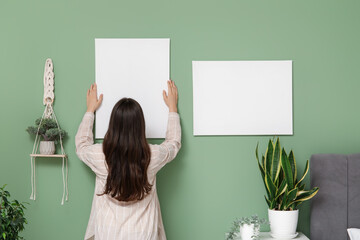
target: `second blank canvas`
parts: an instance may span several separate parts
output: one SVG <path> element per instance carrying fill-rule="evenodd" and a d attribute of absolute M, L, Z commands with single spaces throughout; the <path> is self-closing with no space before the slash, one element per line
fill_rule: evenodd
<path fill-rule="evenodd" d="M 289 135 L 293 134 L 292 109 L 292 61 L 193 61 L 193 121 L 194 135 Z"/>

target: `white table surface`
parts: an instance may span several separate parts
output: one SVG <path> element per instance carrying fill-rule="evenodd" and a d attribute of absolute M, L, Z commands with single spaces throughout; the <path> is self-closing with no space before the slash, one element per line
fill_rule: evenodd
<path fill-rule="evenodd" d="M 262 232 L 261 231 L 259 240 L 276 240 L 276 238 L 271 237 L 270 232 Z M 303 233 L 299 232 L 298 236 L 292 239 L 293 240 L 310 240 L 310 239 L 306 237 Z M 234 239 L 238 240 L 242 240 L 241 239 L 240 237 L 238 237 Z M 283 240 L 289 240 L 287 239 L 280 239 Z M 278 240 L 280 240 L 279 238 Z"/>
<path fill-rule="evenodd" d="M 261 233 L 260 234 L 260 239 L 263 240 L 273 240 L 276 238 L 271 237 L 270 233 L 268 232 L 263 232 Z M 298 236 L 292 239 L 297 240 L 308 240 L 310 239 L 306 237 L 303 233 L 299 232 Z"/>

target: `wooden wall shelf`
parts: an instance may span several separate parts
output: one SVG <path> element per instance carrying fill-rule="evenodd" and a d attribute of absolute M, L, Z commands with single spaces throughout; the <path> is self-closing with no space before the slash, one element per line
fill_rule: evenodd
<path fill-rule="evenodd" d="M 38 154 L 30 154 L 31 157 L 41 157 L 56 158 L 63 158 L 68 156 L 65 154 L 56 154 L 52 155 Z"/>

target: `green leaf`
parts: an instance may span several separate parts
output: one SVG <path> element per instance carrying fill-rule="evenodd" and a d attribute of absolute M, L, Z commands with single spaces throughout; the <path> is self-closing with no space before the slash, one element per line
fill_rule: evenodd
<path fill-rule="evenodd" d="M 305 178 L 308 172 L 309 168 L 309 160 L 307 160 L 306 164 L 302 178 L 298 181 L 297 185 L 299 185 Z"/>
<path fill-rule="evenodd" d="M 259 160 L 258 155 L 258 145 L 257 143 L 256 152 L 255 150 L 256 158 L 258 163 L 259 169 L 261 173 L 261 174 L 265 187 L 268 197 L 269 195 L 270 197 L 268 189 L 266 188 L 265 177 L 265 171 Z"/>
<path fill-rule="evenodd" d="M 264 179 L 265 174 L 264 170 L 260 164 L 259 162 L 258 164 L 259 168 L 261 173 L 261 175 L 264 181 Z"/>
<path fill-rule="evenodd" d="M 258 141 L 255 152 L 256 158 L 259 164 L 260 164 L 258 154 L 258 147 L 259 143 Z"/>
<path fill-rule="evenodd" d="M 284 181 L 284 172 L 281 166 L 280 167 L 280 171 L 279 175 L 278 180 L 280 183 Z"/>
<path fill-rule="evenodd" d="M 297 209 L 296 208 L 296 203 L 292 202 L 289 206 L 288 204 L 288 209 L 293 210 Z"/>
<path fill-rule="evenodd" d="M 271 169 L 271 167 L 273 159 L 273 151 L 274 149 L 272 140 L 270 138 L 268 145 L 268 147 L 265 154 L 265 171 L 266 173 L 270 173 Z"/>
<path fill-rule="evenodd" d="M 298 188 L 298 191 L 303 191 L 305 188 L 306 184 L 302 184 L 296 188 Z"/>
<path fill-rule="evenodd" d="M 299 191 L 295 201 L 293 202 L 302 202 L 310 199 L 316 195 L 319 190 L 319 189 L 320 188 L 316 187 L 311 190 L 307 191 Z"/>
<path fill-rule="evenodd" d="M 263 171 L 265 171 L 263 166 L 261 164 L 259 160 L 258 153 L 258 143 L 256 149 L 255 153 L 259 168 L 261 172 L 263 178 L 264 180 L 264 176 L 265 172 Z"/>
<path fill-rule="evenodd" d="M 265 183 L 267 188 L 269 192 L 269 200 L 272 201 L 275 197 L 277 189 L 273 182 L 272 181 L 269 175 L 267 174 L 265 174 Z"/>
<path fill-rule="evenodd" d="M 288 189 L 292 189 L 294 188 L 294 184 L 292 170 L 289 160 L 284 148 L 283 148 L 281 160 L 282 167 L 284 172 L 286 183 L 287 181 Z"/>
<path fill-rule="evenodd" d="M 268 208 L 273 209 L 274 209 L 276 205 L 276 202 L 274 198 L 270 203 L 270 207 Z"/>
<path fill-rule="evenodd" d="M 297 170 L 296 163 L 293 151 L 291 150 L 289 154 L 289 160 L 293 175 L 293 180 L 295 184 L 297 177 Z"/>
<path fill-rule="evenodd" d="M 23 209 L 22 204 L 16 200 L 11 201 L 7 198 L 10 197 L 10 193 L 2 188 L 0 191 L 0 204 L 1 202 L 0 211 L 0 239 L 3 240 L 7 239 L 8 240 L 13 240 L 22 239 L 17 234 L 24 229 L 24 224 L 26 223 L 26 219 L 24 217 L 24 213 Z"/>
<path fill-rule="evenodd" d="M 265 187 L 266 191 L 268 196 L 270 197 L 270 195 L 268 189 L 266 187 L 265 177 L 265 173 L 264 170 L 260 164 L 261 163 L 258 163 L 261 174 Z"/>
<path fill-rule="evenodd" d="M 286 181 L 282 181 L 279 188 L 278 189 L 276 195 L 275 199 L 276 197 L 276 199 L 280 197 L 279 196 L 283 194 L 287 189 L 287 186 Z"/>
<path fill-rule="evenodd" d="M 286 209 L 290 208 L 290 205 L 293 204 L 294 201 L 296 197 L 298 190 L 297 188 L 293 189 L 288 193 L 287 199 L 287 202 Z"/>
<path fill-rule="evenodd" d="M 284 195 L 283 193 L 283 196 L 280 206 L 279 210 L 286 210 L 287 202 L 288 191 L 285 191 Z"/>
<path fill-rule="evenodd" d="M 280 141 L 278 137 L 275 146 L 275 148 L 273 152 L 273 154 L 271 166 L 271 177 L 274 183 L 277 179 L 280 172 L 281 163 L 280 165 L 281 157 L 281 152 Z"/>
<path fill-rule="evenodd" d="M 266 157 L 262 156 L 262 165 L 265 172 L 265 158 Z"/>

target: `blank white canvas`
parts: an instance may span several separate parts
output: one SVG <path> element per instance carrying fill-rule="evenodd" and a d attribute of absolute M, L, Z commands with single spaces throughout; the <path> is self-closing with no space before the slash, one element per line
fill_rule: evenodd
<path fill-rule="evenodd" d="M 193 61 L 193 125 L 194 135 L 293 135 L 292 92 L 292 61 Z"/>
<path fill-rule="evenodd" d="M 103 103 L 96 113 L 96 122 L 95 137 L 99 139 L 104 138 L 107 130 L 111 113 L 113 107 L 121 98 L 128 97 L 132 98 L 139 102 L 142 107 L 144 113 L 146 125 L 146 134 L 147 138 L 164 138 L 166 133 L 168 110 L 163 100 L 162 93 L 163 89 L 167 90 L 167 81 L 169 78 L 170 39 L 95 39 L 96 77 L 96 82 L 98 86 L 98 94 L 104 93 Z"/>

